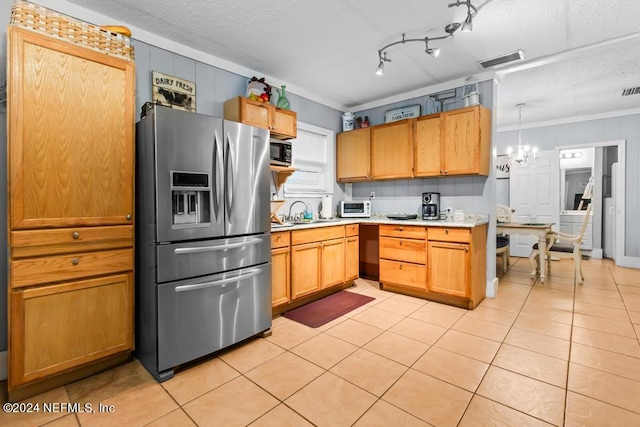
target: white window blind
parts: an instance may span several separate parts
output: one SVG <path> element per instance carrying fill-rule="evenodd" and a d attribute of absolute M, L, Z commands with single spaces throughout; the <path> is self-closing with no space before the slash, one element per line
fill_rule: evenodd
<path fill-rule="evenodd" d="M 285 196 L 321 195 L 333 192 L 333 161 L 334 131 L 298 122 L 297 139 L 292 140 L 292 167 L 297 169 L 287 181 L 284 186 Z"/>

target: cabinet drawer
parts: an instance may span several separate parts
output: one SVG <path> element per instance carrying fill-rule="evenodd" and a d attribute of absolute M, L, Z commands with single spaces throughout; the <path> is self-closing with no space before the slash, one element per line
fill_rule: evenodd
<path fill-rule="evenodd" d="M 359 224 L 350 224 L 345 226 L 346 234 L 345 232 L 346 237 L 354 236 L 358 236 L 359 234 Z"/>
<path fill-rule="evenodd" d="M 293 231 L 291 233 L 291 244 L 295 245 L 333 239 L 342 238 L 345 236 L 345 226 L 332 226 L 330 227 L 322 227 L 310 229 Z"/>
<path fill-rule="evenodd" d="M 70 280 L 113 273 L 124 272 L 133 270 L 133 250 L 128 248 L 123 250 L 105 251 L 24 259 L 10 262 L 10 275 L 11 287 L 15 288 Z"/>
<path fill-rule="evenodd" d="M 428 240 L 442 241 L 449 242 L 461 242 L 466 243 L 470 242 L 470 232 L 468 229 L 460 228 L 432 227 L 434 228 L 428 228 L 427 234 L 428 236 Z"/>
<path fill-rule="evenodd" d="M 289 232 L 280 232 L 276 233 L 272 233 L 271 236 L 271 248 L 274 249 L 279 248 L 286 247 L 290 245 L 290 236 Z"/>
<path fill-rule="evenodd" d="M 421 264 L 426 264 L 426 245 L 424 240 L 403 239 L 386 237 L 380 237 L 379 242 L 379 257 L 381 258 L 407 262 Z"/>
<path fill-rule="evenodd" d="M 380 236 L 400 237 L 404 238 L 417 239 L 426 239 L 426 228 L 419 226 L 389 225 L 379 225 L 379 232 Z"/>
<path fill-rule="evenodd" d="M 390 283 L 426 290 L 426 269 L 424 265 L 406 263 L 381 259 L 380 262 L 380 270 L 379 280 L 383 283 Z"/>
<path fill-rule="evenodd" d="M 133 247 L 134 239 L 134 231 L 133 226 L 111 226 L 107 227 L 86 227 L 40 230 L 11 231 L 11 257 L 15 259 L 34 256 L 52 255 L 83 252 L 108 249 L 128 248 Z"/>

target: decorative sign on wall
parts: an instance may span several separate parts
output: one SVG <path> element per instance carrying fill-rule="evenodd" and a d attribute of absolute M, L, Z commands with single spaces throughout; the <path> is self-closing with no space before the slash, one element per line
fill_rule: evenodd
<path fill-rule="evenodd" d="M 385 117 L 385 123 L 416 117 L 420 116 L 420 110 L 421 106 L 419 105 L 414 105 L 395 109 L 386 111 L 384 115 Z"/>
<path fill-rule="evenodd" d="M 152 98 L 154 103 L 173 108 L 192 112 L 196 112 L 196 92 L 195 83 L 172 76 L 160 73 L 156 71 L 152 71 Z"/>
<path fill-rule="evenodd" d="M 496 174 L 496 179 L 509 179 L 510 173 L 510 165 L 508 162 L 508 155 L 498 155 L 495 160 Z"/>

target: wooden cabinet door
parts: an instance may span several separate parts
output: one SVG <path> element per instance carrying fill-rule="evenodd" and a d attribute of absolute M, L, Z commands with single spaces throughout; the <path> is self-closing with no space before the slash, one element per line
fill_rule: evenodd
<path fill-rule="evenodd" d="M 275 249 L 271 250 L 272 258 L 272 307 L 274 307 L 290 302 L 290 251 L 288 246 L 283 248 Z"/>
<path fill-rule="evenodd" d="M 255 101 L 250 100 L 242 97 L 240 106 L 241 110 L 240 114 L 241 122 L 253 126 L 269 129 L 272 121 L 269 105 Z"/>
<path fill-rule="evenodd" d="M 278 108 L 272 107 L 273 109 L 272 113 L 273 119 L 271 129 L 272 137 L 282 139 L 296 138 L 297 134 L 297 115 L 295 112 L 288 110 L 283 110 Z"/>
<path fill-rule="evenodd" d="M 386 179 L 409 178 L 413 178 L 413 171 L 414 157 L 412 123 L 412 119 L 408 119 L 390 123 L 371 127 L 371 169 L 372 179 Z"/>
<path fill-rule="evenodd" d="M 9 336 L 10 361 L 9 384 L 13 387 L 98 360 L 133 348 L 134 307 L 133 302 L 133 274 L 128 273 L 87 280 L 70 282 L 57 285 L 26 289 L 12 292 L 10 296 L 10 316 L 11 332 Z"/>
<path fill-rule="evenodd" d="M 448 243 L 444 242 L 430 241 L 428 244 L 428 251 L 427 255 L 428 263 L 428 267 L 427 288 L 429 292 L 434 292 L 463 297 L 470 297 L 470 253 L 468 244 Z"/>
<path fill-rule="evenodd" d="M 339 238 L 322 242 L 321 282 L 322 283 L 321 287 L 322 289 L 339 284 L 344 283 L 345 273 L 345 243 L 343 238 Z"/>
<path fill-rule="evenodd" d="M 359 277 L 359 236 L 352 236 L 345 238 L 345 275 L 344 282 L 355 280 Z"/>
<path fill-rule="evenodd" d="M 8 66 L 11 100 L 8 105 L 9 135 L 9 183 L 10 198 L 9 214 L 11 230 L 21 229 L 128 224 L 133 224 L 134 155 L 134 63 L 26 30 L 9 27 L 10 53 Z"/>
<path fill-rule="evenodd" d="M 478 110 L 474 108 L 453 111 L 443 114 L 444 144 L 443 143 L 444 165 L 444 170 L 447 175 L 475 173 L 477 171 L 478 157 L 477 143 L 478 137 Z"/>
<path fill-rule="evenodd" d="M 316 292 L 321 289 L 321 261 L 322 245 L 318 242 L 291 246 L 291 300 Z"/>
<path fill-rule="evenodd" d="M 441 117 L 439 113 L 436 115 L 432 115 L 416 118 L 414 135 L 415 149 L 415 177 L 434 176 L 438 176 L 442 174 L 444 169 L 441 156 Z"/>
<path fill-rule="evenodd" d="M 361 181 L 370 179 L 371 173 L 370 134 L 370 127 L 337 134 L 337 181 L 344 182 Z"/>

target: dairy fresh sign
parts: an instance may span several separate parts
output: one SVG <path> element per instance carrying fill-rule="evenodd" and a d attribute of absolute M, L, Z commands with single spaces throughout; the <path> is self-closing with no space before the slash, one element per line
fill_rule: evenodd
<path fill-rule="evenodd" d="M 165 106 L 188 111 L 195 112 L 196 90 L 195 83 L 172 76 L 153 71 L 152 74 L 152 88 L 153 102 Z"/>

